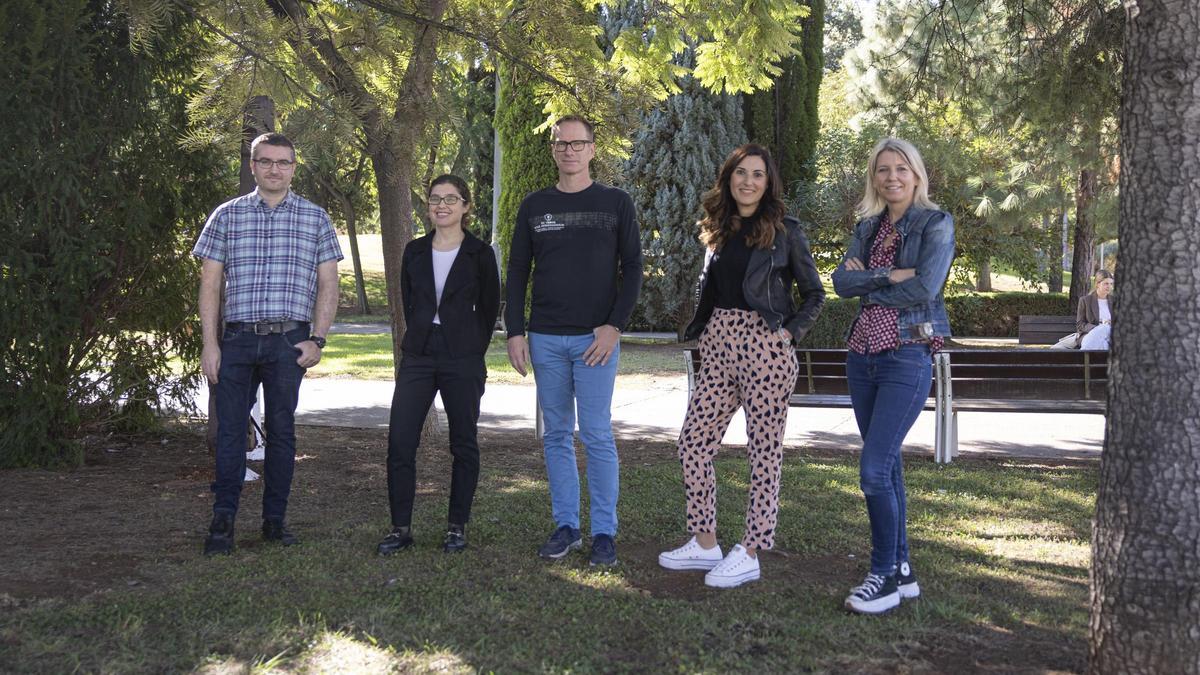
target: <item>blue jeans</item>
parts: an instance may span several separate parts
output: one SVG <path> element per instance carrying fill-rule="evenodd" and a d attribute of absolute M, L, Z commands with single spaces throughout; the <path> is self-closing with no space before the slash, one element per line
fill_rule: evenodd
<path fill-rule="evenodd" d="M 924 344 L 903 344 L 899 348 L 876 354 L 864 355 L 849 350 L 846 363 L 847 378 L 855 416 L 864 442 L 860 462 L 860 486 L 866 499 L 872 539 L 871 572 L 882 575 L 893 575 L 898 563 L 909 560 L 909 552 L 906 529 L 906 499 L 900 450 L 905 437 L 926 403 L 931 387 L 932 368 L 930 348 Z"/>
<path fill-rule="evenodd" d="M 294 417 L 300 385 L 306 370 L 295 362 L 300 352 L 293 346 L 309 338 L 309 326 L 305 325 L 283 334 L 262 335 L 226 330 L 222 336 L 220 365 L 216 387 L 216 408 L 218 424 L 216 456 L 216 477 L 211 487 L 215 495 L 213 512 L 236 515 L 245 475 L 249 413 L 260 382 L 263 387 L 266 440 L 263 482 L 264 486 L 262 514 L 264 520 L 282 520 L 285 516 L 295 462 L 295 440 Z"/>
<path fill-rule="evenodd" d="M 595 338 L 592 334 L 566 336 L 529 333 L 529 343 L 538 396 L 544 419 L 544 451 L 549 483 L 553 516 L 556 526 L 580 527 L 580 501 L 579 478 L 573 438 L 577 411 L 580 437 L 586 448 L 592 537 L 602 533 L 615 536 L 617 529 L 617 505 L 619 489 L 619 462 L 611 425 L 611 404 L 619 355 L 619 342 L 606 365 L 586 366 L 583 355 Z"/>

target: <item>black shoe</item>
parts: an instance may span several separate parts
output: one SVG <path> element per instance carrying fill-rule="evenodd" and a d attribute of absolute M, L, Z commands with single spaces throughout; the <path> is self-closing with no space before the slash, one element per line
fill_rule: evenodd
<path fill-rule="evenodd" d="M 896 576 L 898 591 L 902 599 L 913 599 L 919 597 L 920 591 L 916 576 L 909 562 L 905 561 L 898 564 Z"/>
<path fill-rule="evenodd" d="M 590 566 L 611 566 L 617 564 L 617 559 L 614 540 L 611 535 L 603 534 L 593 536 L 590 560 Z"/>
<path fill-rule="evenodd" d="M 289 531 L 282 520 L 264 520 L 262 527 L 262 537 L 264 541 L 278 541 L 284 546 L 290 546 L 299 544 L 299 539 Z"/>
<path fill-rule="evenodd" d="M 411 532 L 411 526 L 404 526 L 402 527 L 394 527 L 392 531 L 378 544 L 377 549 L 378 553 L 382 555 L 388 555 L 396 553 L 413 545 L 414 541 Z"/>
<path fill-rule="evenodd" d="M 465 529 L 463 525 L 453 524 L 449 524 L 447 533 L 443 542 L 443 551 L 446 553 L 454 553 L 461 552 L 467 548 L 467 543 L 465 539 Z"/>
<path fill-rule="evenodd" d="M 580 530 L 564 525 L 555 530 L 544 544 L 538 549 L 538 555 L 545 559 L 561 559 L 571 550 L 581 548 L 582 542 Z"/>
<path fill-rule="evenodd" d="M 203 554 L 207 556 L 222 554 L 230 554 L 234 547 L 234 515 L 225 513 L 216 513 L 211 521 L 209 535 L 205 538 Z"/>
<path fill-rule="evenodd" d="M 852 589 L 851 594 L 845 599 L 845 609 L 862 614 L 880 614 L 888 611 L 900 605 L 901 596 L 897 588 L 896 578 L 894 574 L 885 577 L 877 574 L 868 574 L 862 584 Z"/>

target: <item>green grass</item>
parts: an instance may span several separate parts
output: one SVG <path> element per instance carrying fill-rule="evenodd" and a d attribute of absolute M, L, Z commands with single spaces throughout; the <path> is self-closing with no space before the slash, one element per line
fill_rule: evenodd
<path fill-rule="evenodd" d="M 683 540 L 683 495 L 677 463 L 649 463 L 623 467 L 619 566 L 610 572 L 590 569 L 581 555 L 548 565 L 532 553 L 548 530 L 546 485 L 540 478 L 519 472 L 484 470 L 466 554 L 448 557 L 436 549 L 446 495 L 419 495 L 414 523 L 419 547 L 386 560 L 371 552 L 387 521 L 383 505 L 345 499 L 302 532 L 307 541 L 298 549 L 243 548 L 230 558 L 177 560 L 172 582 L 161 586 L 91 596 L 79 602 L 48 600 L 9 605 L 0 615 L 0 671 L 174 672 L 201 669 L 410 671 L 557 672 L 569 671 L 792 672 L 809 669 L 952 672 L 938 666 L 937 656 L 959 644 L 972 664 L 986 646 L 980 634 L 1037 641 L 1014 644 L 1011 667 L 1058 670 L 1081 668 L 1085 658 L 1088 542 L 1096 479 L 1094 468 L 1049 469 L 965 463 L 941 468 L 921 459 L 908 461 L 910 540 L 924 595 L 884 618 L 853 617 L 839 608 L 844 595 L 866 570 L 867 528 L 854 462 L 791 457 L 785 464 L 777 546 L 787 555 L 764 555 L 762 581 L 729 591 L 706 590 L 698 573 L 669 573 L 656 566 L 653 553 Z M 726 545 L 739 538 L 746 495 L 745 459 L 719 461 L 719 536 Z"/>
<path fill-rule="evenodd" d="M 362 379 L 391 380 L 393 370 L 391 334 L 362 335 L 358 334 L 336 334 L 331 336 L 323 353 L 321 363 L 309 371 L 309 377 L 335 376 Z M 656 375 L 678 375 L 684 372 L 681 348 L 674 344 L 647 344 L 636 341 L 623 341 L 618 371 L 619 376 Z M 521 382 L 532 382 L 532 378 L 523 378 L 513 370 L 508 361 L 506 342 L 503 336 L 495 336 L 485 357 L 490 382 L 508 383 Z"/>
<path fill-rule="evenodd" d="M 385 276 L 383 270 L 375 271 L 364 270 L 364 284 L 371 316 L 381 316 L 385 321 L 388 314 L 388 302 Z M 357 298 L 353 268 L 347 265 L 339 266 L 339 321 L 348 321 L 358 307 Z"/>

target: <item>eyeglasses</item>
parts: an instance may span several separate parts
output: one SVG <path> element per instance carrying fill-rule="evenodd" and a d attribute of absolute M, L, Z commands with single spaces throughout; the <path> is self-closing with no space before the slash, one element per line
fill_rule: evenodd
<path fill-rule="evenodd" d="M 274 166 L 282 170 L 286 170 L 291 168 L 297 163 L 289 159 L 273 160 L 265 158 L 260 158 L 252 160 L 259 169 L 268 170 L 273 166 Z"/>
<path fill-rule="evenodd" d="M 581 152 L 589 144 L 594 141 L 588 140 L 573 140 L 569 141 L 557 140 L 550 143 L 555 152 L 565 152 L 568 147 L 575 152 Z"/>
<path fill-rule="evenodd" d="M 461 197 L 454 195 L 441 196 L 437 195 L 432 195 L 428 197 L 428 205 L 435 206 L 445 203 L 444 204 L 452 206 L 464 201 Z"/>

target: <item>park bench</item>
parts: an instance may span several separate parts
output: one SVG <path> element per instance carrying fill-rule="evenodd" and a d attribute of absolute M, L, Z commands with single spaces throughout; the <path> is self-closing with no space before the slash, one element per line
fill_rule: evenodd
<path fill-rule="evenodd" d="M 1076 316 L 1052 316 L 1020 315 L 1018 323 L 1018 344 L 1054 344 L 1067 335 L 1076 332 Z"/>
<path fill-rule="evenodd" d="M 1046 412 L 1104 414 L 1107 391 L 1107 352 L 1043 349 L 1039 348 L 973 349 L 950 346 L 935 355 L 930 398 L 925 407 L 935 411 L 935 461 L 948 464 L 958 452 L 958 412 L 963 411 L 994 412 Z M 846 349 L 807 349 L 797 348 L 796 354 L 800 372 L 788 405 L 801 407 L 851 408 L 845 372 Z M 685 349 L 689 395 L 693 388 L 700 365 L 699 349 Z"/>

